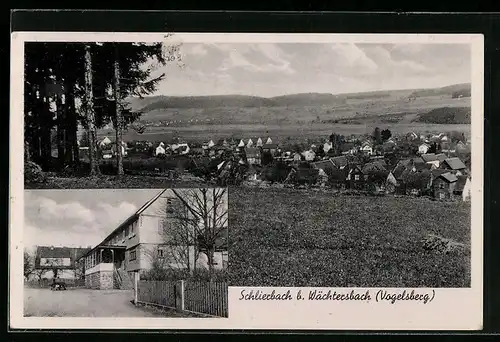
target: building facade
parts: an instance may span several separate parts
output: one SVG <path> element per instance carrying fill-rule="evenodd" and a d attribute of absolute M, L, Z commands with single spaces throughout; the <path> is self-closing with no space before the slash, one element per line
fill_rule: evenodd
<path fill-rule="evenodd" d="M 200 254 L 197 244 L 185 245 L 180 245 L 178 241 L 174 244 L 169 240 L 169 231 L 175 231 L 179 229 L 179 210 L 183 210 L 183 204 L 174 194 L 171 189 L 165 189 L 160 192 L 121 224 L 99 244 L 86 253 L 81 259 L 84 263 L 86 287 L 96 289 L 125 289 L 132 288 L 135 274 L 151 269 L 154 262 L 160 262 L 164 267 L 182 269 L 188 269 L 200 268 L 200 263 L 195 257 Z M 214 269 L 224 268 L 227 264 L 227 249 L 221 248 L 214 253 Z"/>

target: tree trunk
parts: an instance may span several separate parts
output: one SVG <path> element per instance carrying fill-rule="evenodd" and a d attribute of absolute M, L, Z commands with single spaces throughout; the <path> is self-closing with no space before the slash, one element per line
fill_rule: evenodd
<path fill-rule="evenodd" d="M 99 174 L 99 167 L 97 155 L 97 135 L 95 121 L 95 116 L 93 100 L 92 77 L 92 61 L 90 49 L 90 45 L 85 45 L 85 98 L 86 116 L 88 129 L 89 147 L 90 176 L 93 176 Z"/>
<path fill-rule="evenodd" d="M 213 248 L 209 248 L 208 250 L 207 248 L 207 252 L 209 271 L 209 278 L 211 279 L 213 274 L 214 264 L 213 266 L 214 256 L 214 250 Z"/>
<path fill-rule="evenodd" d="M 115 119 L 116 147 L 117 169 L 117 175 L 124 175 L 123 165 L 123 161 L 122 146 L 123 141 L 122 137 L 123 121 L 120 105 L 120 72 L 118 54 L 118 48 L 119 47 L 115 46 L 114 75 L 114 89 L 115 111 Z"/>
<path fill-rule="evenodd" d="M 52 163 L 52 143 L 51 138 L 52 120 L 52 115 L 49 104 L 49 100 L 47 97 L 42 100 L 43 101 L 41 105 L 42 109 L 41 128 L 40 136 L 41 148 L 41 161 L 42 167 L 46 170 Z"/>
<path fill-rule="evenodd" d="M 65 104 L 64 108 L 66 112 L 65 113 L 66 130 L 65 141 L 65 160 L 66 164 L 70 165 L 74 165 L 78 163 L 79 159 L 78 155 L 77 132 L 77 114 L 75 108 L 74 83 L 71 80 L 65 84 Z"/>
<path fill-rule="evenodd" d="M 67 132 L 66 125 L 66 110 L 63 105 L 61 96 L 56 94 L 57 126 L 57 142 L 58 158 L 59 168 L 63 168 L 69 164 L 65 164 L 65 150 L 66 130 Z"/>

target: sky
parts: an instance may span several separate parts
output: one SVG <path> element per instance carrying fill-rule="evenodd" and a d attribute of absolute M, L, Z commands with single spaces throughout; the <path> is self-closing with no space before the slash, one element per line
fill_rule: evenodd
<path fill-rule="evenodd" d="M 30 248 L 35 245 L 46 246 L 55 246 L 80 247 L 94 246 L 100 242 L 121 223 L 161 190 L 157 189 L 102 189 L 94 190 L 26 190 L 24 199 L 25 207 L 25 217 L 23 237 L 23 243 L 26 248 Z"/>
<path fill-rule="evenodd" d="M 312 92 L 321 93 L 338 93 L 438 87 L 471 81 L 471 53 L 469 44 L 413 43 L 406 44 L 344 43 L 329 44 L 321 43 L 204 44 L 186 43 L 180 49 L 183 61 L 181 66 L 176 62 L 170 62 L 166 65 L 155 70 L 155 74 L 166 73 L 165 79 L 161 82 L 155 95 L 184 96 L 237 94 L 269 97 L 287 94 Z"/>

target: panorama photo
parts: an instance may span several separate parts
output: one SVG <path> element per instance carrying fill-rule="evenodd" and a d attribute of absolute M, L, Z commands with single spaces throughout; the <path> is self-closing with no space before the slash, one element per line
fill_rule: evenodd
<path fill-rule="evenodd" d="M 228 188 L 229 239 L 228 286 L 441 287 L 471 287 L 471 103 L 472 75 L 471 46 L 467 43 L 369 43 L 365 42 L 203 43 L 184 42 L 173 35 L 160 43 L 30 42 L 25 43 L 25 81 L 24 101 L 25 126 L 24 187 L 35 193 L 39 189 L 132 188 Z"/>

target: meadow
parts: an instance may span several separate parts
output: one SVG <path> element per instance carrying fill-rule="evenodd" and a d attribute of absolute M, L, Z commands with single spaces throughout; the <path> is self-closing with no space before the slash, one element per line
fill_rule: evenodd
<path fill-rule="evenodd" d="M 470 204 L 459 202 L 438 202 L 423 198 L 396 197 L 340 196 L 319 192 L 285 189 L 231 188 L 229 194 L 230 251 L 229 267 L 232 286 L 391 287 L 470 287 Z M 423 241 L 430 233 L 449 240 L 464 248 L 447 253 L 424 249 Z"/>

